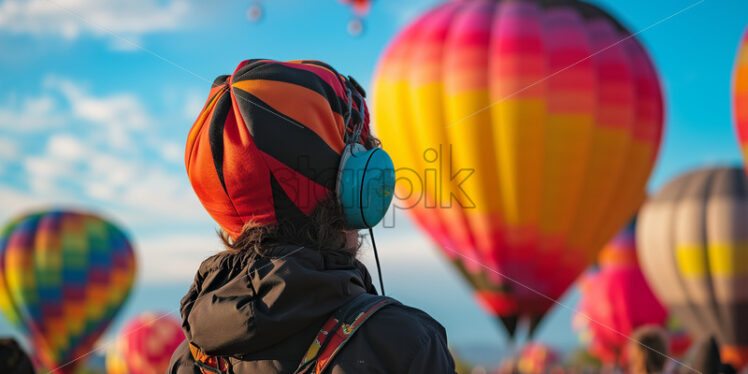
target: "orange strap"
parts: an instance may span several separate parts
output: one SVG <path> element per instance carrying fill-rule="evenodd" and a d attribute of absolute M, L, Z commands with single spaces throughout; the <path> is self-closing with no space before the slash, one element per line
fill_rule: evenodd
<path fill-rule="evenodd" d="M 230 366 L 228 361 L 226 358 L 207 355 L 199 348 L 191 343 L 189 345 L 191 354 L 197 366 L 199 367 L 202 374 L 220 374 L 227 373 Z"/>
<path fill-rule="evenodd" d="M 361 294 L 335 312 L 324 324 L 304 356 L 295 374 L 320 374 L 326 369 L 336 355 L 364 322 L 375 313 L 383 307 L 398 302 L 393 299 L 386 297 L 369 294 Z"/>

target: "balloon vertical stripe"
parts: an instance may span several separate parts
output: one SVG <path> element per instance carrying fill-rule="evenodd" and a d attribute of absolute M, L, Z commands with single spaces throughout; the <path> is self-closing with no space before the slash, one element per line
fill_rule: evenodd
<path fill-rule="evenodd" d="M 748 29 L 747 27 L 739 46 L 735 64 L 733 88 L 733 108 L 739 143 L 744 156 L 744 160 L 748 160 Z"/>

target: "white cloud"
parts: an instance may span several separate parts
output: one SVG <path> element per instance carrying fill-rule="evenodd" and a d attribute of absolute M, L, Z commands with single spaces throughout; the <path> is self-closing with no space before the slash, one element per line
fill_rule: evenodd
<path fill-rule="evenodd" d="M 165 219 L 176 222 L 193 222 L 204 217 L 201 206 L 193 193 L 185 176 L 175 170 L 171 170 L 157 163 L 138 160 L 127 156 L 118 156 L 99 149 L 84 145 L 85 139 L 67 134 L 61 134 L 49 137 L 45 152 L 41 155 L 26 158 L 22 164 L 26 173 L 28 183 L 34 193 L 43 196 L 73 195 L 78 197 L 79 202 L 84 203 L 89 199 L 104 205 L 128 221 L 137 223 L 154 222 Z"/>
<path fill-rule="evenodd" d="M 60 36 L 69 40 L 74 40 L 84 33 L 88 33 L 99 36 L 109 34 L 122 35 L 126 38 L 134 38 L 149 33 L 176 29 L 185 24 L 191 7 L 186 0 L 174 0 L 167 2 L 155 0 L 131 0 L 127 1 L 105 0 L 9 0 L 0 4 L 0 29 L 15 33 L 25 33 L 39 36 L 46 35 Z"/>
<path fill-rule="evenodd" d="M 48 115 L 59 120 L 59 128 L 44 127 L 40 124 L 27 128 L 24 134 L 17 133 L 12 123 L 7 123 L 0 130 L 7 130 L 0 138 L 0 160 L 11 159 L 3 164 L 15 163 L 22 170 L 15 180 L 25 181 L 16 188 L 27 188 L 29 194 L 53 199 L 64 198 L 78 203 L 104 207 L 115 215 L 137 225 L 145 225 L 163 221 L 187 223 L 204 222 L 206 216 L 191 188 L 181 165 L 183 146 L 176 141 L 160 136 L 157 124 L 166 122 L 156 120 L 139 98 L 131 93 L 117 93 L 100 96 L 93 95 L 84 85 L 64 78 L 48 77 L 45 81 L 43 94 L 36 97 L 26 97 L 19 101 L 12 93 L 7 101 L 15 111 L 14 116 L 20 118 L 25 114 Z M 34 151 L 22 150 L 24 145 L 30 146 Z M 31 142 L 42 145 L 31 147 Z M 0 120 L 4 112 L 0 107 Z"/>
<path fill-rule="evenodd" d="M 52 96 L 44 95 L 37 97 L 26 98 L 20 103 L 11 95 L 5 106 L 0 108 L 0 129 L 15 132 L 29 132 L 47 129 L 60 126 L 64 121 L 64 117 L 59 113 L 57 104 Z"/>
<path fill-rule="evenodd" d="M 20 152 L 18 144 L 13 140 L 9 139 L 11 138 L 0 137 L 0 175 L 5 171 L 6 165 L 14 161 L 20 156 Z"/>
<path fill-rule="evenodd" d="M 184 150 L 182 146 L 174 142 L 162 142 L 161 146 L 159 149 L 163 158 L 171 162 L 177 163 L 181 163 L 184 159 Z"/>
<path fill-rule="evenodd" d="M 156 122 L 148 113 L 141 101 L 134 94 L 124 93 L 119 93 L 103 97 L 98 97 L 90 94 L 79 84 L 67 79 L 51 76 L 46 78 L 44 83 L 46 87 L 59 90 L 68 102 L 70 106 L 70 111 L 73 117 L 101 127 L 105 130 L 105 141 L 119 149 L 131 148 L 133 143 L 132 133 L 136 131 L 143 131 Z"/>
<path fill-rule="evenodd" d="M 9 138 L 0 137 L 0 160 L 6 161 L 16 159 L 20 154 L 19 147 L 17 143 Z"/>
<path fill-rule="evenodd" d="M 64 160 L 69 160 L 76 161 L 81 159 L 89 153 L 87 147 L 75 136 L 68 134 L 55 134 L 50 137 L 47 146 L 47 151 L 49 155 L 55 158 L 60 158 Z"/>
<path fill-rule="evenodd" d="M 165 281 L 171 282 L 180 281 L 188 282 L 192 280 L 201 262 L 208 257 L 224 249 L 221 242 L 213 232 L 207 229 L 204 235 L 191 234 L 179 235 L 168 235 L 149 238 L 135 243 L 136 249 L 139 257 L 138 261 L 141 278 L 145 283 Z"/>
<path fill-rule="evenodd" d="M 206 99 L 205 94 L 199 92 L 195 90 L 190 90 L 187 94 L 184 100 L 184 110 L 183 112 L 186 119 L 191 121 L 195 120 L 205 104 Z"/>
<path fill-rule="evenodd" d="M 5 186 L 0 185 L 0 206 L 4 207 L 0 211 L 0 222 L 4 223 L 10 219 L 29 212 L 40 210 L 47 209 L 51 206 L 77 206 L 76 201 L 68 196 L 59 195 L 53 196 L 45 196 L 32 193 L 28 191 L 23 191 Z"/>

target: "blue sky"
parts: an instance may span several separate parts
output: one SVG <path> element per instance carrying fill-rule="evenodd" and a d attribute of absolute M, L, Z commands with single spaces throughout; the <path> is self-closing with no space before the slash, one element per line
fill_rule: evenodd
<path fill-rule="evenodd" d="M 51 204 L 89 208 L 113 218 L 129 230 L 139 250 L 140 271 L 137 289 L 123 316 L 147 309 L 174 311 L 200 260 L 219 248 L 213 224 L 192 193 L 182 167 L 183 141 L 215 75 L 230 73 L 238 62 L 246 58 L 321 59 L 354 76 L 367 88 L 380 52 L 401 27 L 440 0 L 375 0 L 363 35 L 354 38 L 345 31 L 352 11 L 335 0 L 265 0 L 263 18 L 256 24 L 246 20 L 248 1 L 207 2 L 180 0 L 134 0 L 123 2 L 108 0 L 0 1 L 0 222 L 29 209 Z M 660 159 L 649 183 L 653 190 L 675 175 L 693 167 L 723 163 L 742 163 L 731 121 L 730 84 L 736 45 L 748 21 L 748 2 L 741 0 L 688 0 L 630 1 L 594 0 L 639 34 L 651 54 L 662 78 L 667 105 L 667 124 Z M 496 323 L 478 309 L 462 281 L 445 264 L 424 236 L 402 220 L 396 229 L 378 230 L 388 291 L 404 301 L 426 309 L 444 323 L 455 346 L 499 348 L 504 339 Z M 540 338 L 561 347 L 577 341 L 568 326 L 571 312 L 560 306 L 540 332 Z M 12 330 L 0 321 L 0 336 Z M 572 307 L 576 298 L 573 294 L 566 302 Z"/>

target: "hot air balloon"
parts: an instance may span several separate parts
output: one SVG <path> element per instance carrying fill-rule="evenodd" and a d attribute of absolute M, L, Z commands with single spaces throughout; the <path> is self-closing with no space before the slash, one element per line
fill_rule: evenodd
<path fill-rule="evenodd" d="M 371 0 L 340 0 L 341 2 L 350 6 L 353 8 L 354 16 L 349 22 L 348 27 L 348 32 L 352 35 L 356 36 L 362 33 L 364 29 L 363 19 L 369 12 L 371 5 Z"/>
<path fill-rule="evenodd" d="M 247 18 L 252 22 L 257 22 L 261 19 L 263 15 L 263 11 L 262 2 L 259 0 L 253 0 L 249 7 L 247 11 Z"/>
<path fill-rule="evenodd" d="M 549 373 L 552 366 L 558 364 L 560 361 L 560 355 L 553 349 L 544 344 L 533 342 L 525 345 L 519 354 L 519 357 L 517 363 L 517 369 L 524 374 L 540 374 Z"/>
<path fill-rule="evenodd" d="M 115 339 L 114 342 L 110 343 L 106 351 L 105 364 L 107 374 L 129 374 L 126 365 L 123 355 L 122 350 L 121 343 L 119 339 Z"/>
<path fill-rule="evenodd" d="M 713 335 L 721 345 L 723 361 L 730 362 L 736 368 L 743 367 L 748 360 L 748 258 L 748 189 L 745 171 L 740 168 L 721 167 L 697 170 L 677 177 L 666 185 L 643 206 L 637 225 L 637 247 L 642 270 L 657 296 L 682 323 L 695 340 L 701 340 Z"/>
<path fill-rule="evenodd" d="M 173 353 L 185 338 L 184 334 L 181 328 L 181 321 L 167 313 L 160 313 L 146 312 L 140 314 L 129 321 L 120 333 L 118 339 L 123 360 L 128 374 L 162 374 L 167 370 Z"/>
<path fill-rule="evenodd" d="M 735 123 L 741 148 L 743 152 L 744 159 L 748 161 L 748 27 L 744 34 L 738 53 L 735 65 L 733 94 L 734 96 L 734 109 Z"/>
<path fill-rule="evenodd" d="M 19 217 L 6 226 L 0 238 L 0 306 L 7 319 L 26 335 L 36 359 L 43 367 L 54 372 L 69 373 L 82 362 L 123 304 L 132 286 L 135 269 L 135 260 L 132 246 L 123 232 L 111 223 L 92 214 L 70 211 L 44 211 Z"/>
<path fill-rule="evenodd" d="M 582 285 L 582 296 L 579 303 L 578 312 L 574 318 L 576 327 L 580 330 L 591 353 L 606 364 L 614 364 L 623 363 L 625 350 L 630 336 L 637 327 L 651 324 L 663 326 L 667 319 L 667 312 L 650 289 L 638 264 L 636 252 L 634 224 L 632 223 L 625 228 L 600 252 L 598 262 L 599 270 L 588 275 Z"/>
<path fill-rule="evenodd" d="M 498 316 L 512 336 L 519 318 L 529 319 L 531 332 L 553 304 L 595 259 L 600 248 L 629 220 L 645 196 L 645 185 L 658 152 L 664 113 L 659 80 L 648 55 L 636 38 L 604 11 L 581 1 L 498 0 L 457 1 L 436 7 L 405 28 L 392 42 L 380 60 L 374 81 L 373 118 L 382 143 L 395 162 L 397 183 L 395 208 L 405 210 L 436 243 L 475 289 L 477 299 L 491 315 Z"/>
<path fill-rule="evenodd" d="M 692 342 L 691 336 L 690 336 L 681 322 L 671 314 L 665 324 L 665 330 L 667 331 L 669 338 L 669 352 L 672 357 L 681 357 L 686 354 L 691 346 Z"/>

